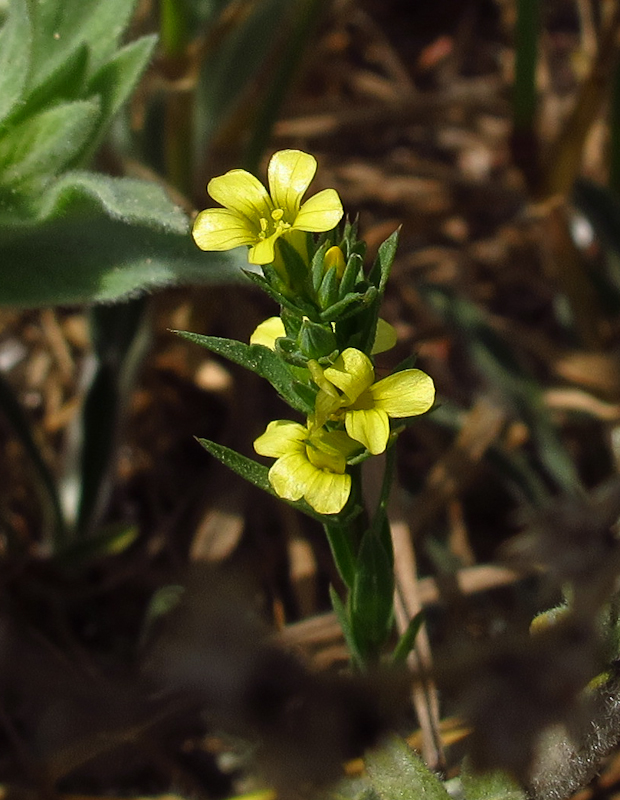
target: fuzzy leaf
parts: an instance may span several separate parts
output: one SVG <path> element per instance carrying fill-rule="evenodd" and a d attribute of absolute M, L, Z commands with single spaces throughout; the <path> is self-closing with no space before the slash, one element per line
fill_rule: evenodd
<path fill-rule="evenodd" d="M 472 770 L 467 758 L 462 766 L 461 775 L 463 790 L 466 800 L 525 800 L 525 794 L 518 784 L 505 773 L 498 771 L 493 771 L 477 773 Z"/>
<path fill-rule="evenodd" d="M 435 776 L 418 755 L 414 753 L 402 739 L 391 737 L 381 748 L 370 752 L 365 759 L 366 769 L 372 784 L 381 800 L 450 800 L 450 796 L 439 779 Z"/>
<path fill-rule="evenodd" d="M 89 48 L 91 68 L 96 69 L 113 55 L 117 48 L 121 36 L 132 18 L 136 0 L 103 0 L 93 3 L 82 0 L 27 0 L 33 24 L 34 36 L 32 52 L 33 72 L 29 85 L 30 89 L 37 87 L 46 81 L 73 52 L 85 43 Z"/>
<path fill-rule="evenodd" d="M 99 119 L 101 105 L 97 99 L 60 104 L 40 112 L 32 118 L 28 118 L 13 127 L 0 140 L 0 185 L 13 189 L 17 187 L 21 191 L 40 191 L 51 177 L 65 169 L 80 156 Z"/>
<path fill-rule="evenodd" d="M 135 295 L 141 291 L 169 285 L 229 282 L 240 278 L 242 260 L 237 253 L 204 253 L 192 244 L 187 218 L 166 196 L 160 188 L 147 182 L 79 172 L 66 175 L 52 185 L 37 203 L 35 219 L 25 222 L 0 218 L 0 262 L 3 266 L 0 278 L 0 305 L 27 307 L 105 302 Z"/>
<path fill-rule="evenodd" d="M 88 94 L 99 95 L 102 101 L 102 113 L 100 129 L 94 140 L 89 143 L 89 151 L 93 152 L 98 144 L 107 124 L 115 115 L 126 101 L 147 65 L 153 53 L 157 40 L 156 35 L 144 37 L 126 46 L 120 50 L 107 62 L 100 69 L 88 82 L 87 88 Z"/>
<path fill-rule="evenodd" d="M 32 33 L 28 8 L 25 0 L 13 0 L 10 6 L 8 18 L 4 24 L 0 33 L 0 122 L 6 119 L 22 98 L 30 70 L 30 57 L 32 42 Z"/>

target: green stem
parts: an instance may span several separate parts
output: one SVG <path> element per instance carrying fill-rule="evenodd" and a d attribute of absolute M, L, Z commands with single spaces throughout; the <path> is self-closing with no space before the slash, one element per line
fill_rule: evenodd
<path fill-rule="evenodd" d="M 189 29 L 186 6 L 183 0 L 160 0 L 160 37 L 162 49 L 166 57 L 175 58 L 184 54 L 189 39 Z"/>
<path fill-rule="evenodd" d="M 536 83 L 536 68 L 538 53 L 538 42 L 540 30 L 540 5 L 539 0 L 518 0 L 515 36 L 516 41 L 515 68 L 515 78 L 513 93 L 514 125 L 517 130 L 528 130 L 533 128 L 536 111 L 537 100 Z"/>

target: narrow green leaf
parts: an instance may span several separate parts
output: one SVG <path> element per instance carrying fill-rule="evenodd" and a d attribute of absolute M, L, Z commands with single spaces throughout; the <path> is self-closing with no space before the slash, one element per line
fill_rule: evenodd
<path fill-rule="evenodd" d="M 30 58 L 32 43 L 32 34 L 30 16 L 25 0 L 12 0 L 9 9 L 9 15 L 0 32 L 0 123 L 7 118 L 23 97 L 30 70 Z"/>
<path fill-rule="evenodd" d="M 335 267 L 331 267 L 325 274 L 322 281 L 319 289 L 317 298 L 320 308 L 323 310 L 330 308 L 338 299 L 338 294 L 339 284 L 337 275 L 337 271 Z"/>
<path fill-rule="evenodd" d="M 263 0 L 249 8 L 249 13 L 230 32 L 214 51 L 213 56 L 203 62 L 198 86 L 195 125 L 195 139 L 197 152 L 204 152 L 213 133 L 218 130 L 222 122 L 240 100 L 249 84 L 259 73 L 264 61 L 275 46 L 283 17 L 290 0 Z"/>
<path fill-rule="evenodd" d="M 359 281 L 363 279 L 363 261 L 360 255 L 356 253 L 352 253 L 348 260 L 347 264 L 340 283 L 339 296 L 340 300 L 344 299 L 349 293 L 353 292 L 355 286 Z"/>
<path fill-rule="evenodd" d="M 396 667 L 404 665 L 408 657 L 415 645 L 415 641 L 421 627 L 425 620 L 425 612 L 421 609 L 410 621 L 406 629 L 399 639 L 395 648 L 392 654 L 392 665 Z"/>
<path fill-rule="evenodd" d="M 198 438 L 197 441 L 212 455 L 247 481 L 307 515 L 323 523 L 326 517 L 317 513 L 304 501 L 289 501 L 279 497 L 272 488 L 268 478 L 268 468 L 261 464 L 229 448 L 206 439 Z"/>
<path fill-rule="evenodd" d="M 320 314 L 320 321 L 324 322 L 341 321 L 346 318 L 354 316 L 367 309 L 377 300 L 378 294 L 375 287 L 371 286 L 362 294 L 356 292 L 346 296 L 341 300 L 335 303 Z"/>
<path fill-rule="evenodd" d="M 97 560 L 125 552 L 137 539 L 140 532 L 138 526 L 121 523 L 106 526 L 103 530 L 92 536 L 76 539 L 60 549 L 55 555 L 58 565 L 63 568 L 79 571 L 85 569 Z"/>
<path fill-rule="evenodd" d="M 369 274 L 369 281 L 376 286 L 380 294 L 382 295 L 388 280 L 397 249 L 399 237 L 400 229 L 396 229 L 378 248 L 377 256 Z"/>
<path fill-rule="evenodd" d="M 174 331 L 184 338 L 226 358 L 267 379 L 280 395 L 295 409 L 306 415 L 312 413 L 313 407 L 306 404 L 296 390 L 296 382 L 290 367 L 273 351 L 261 345 L 248 345 L 243 342 L 181 331 Z"/>
<path fill-rule="evenodd" d="M 33 117 L 25 119 L 0 138 L 0 185 L 12 188 L 17 187 L 23 191 L 37 191 L 42 189 L 51 177 L 62 171 L 79 158 L 99 119 L 100 105 L 97 99 L 59 104 L 52 108 L 42 111 Z"/>
<path fill-rule="evenodd" d="M 418 755 L 414 753 L 402 739 L 393 736 L 382 747 L 368 753 L 365 759 L 366 769 L 372 784 L 381 800 L 441 800 L 450 800 L 450 796 L 439 779 L 435 776 Z"/>
<path fill-rule="evenodd" d="M 329 592 L 332 606 L 342 630 L 344 638 L 348 648 L 352 660 L 360 669 L 363 668 L 363 660 L 352 635 L 351 627 L 346 608 L 338 594 L 332 585 L 329 585 Z"/>
<path fill-rule="evenodd" d="M 316 251 L 312 259 L 310 270 L 311 283 L 314 293 L 318 292 L 320 286 L 324 275 L 324 257 L 327 251 L 331 246 L 331 242 L 326 240 Z"/>
<path fill-rule="evenodd" d="M 82 416 L 82 440 L 78 474 L 75 481 L 80 486 L 80 492 L 76 531 L 80 537 L 89 536 L 97 529 L 106 506 L 113 482 L 118 441 L 137 375 L 150 341 L 150 324 L 146 315 L 147 305 L 145 297 L 141 297 L 127 302 L 94 308 L 90 313 L 92 337 L 97 363 L 92 380 L 87 388 Z"/>
<path fill-rule="evenodd" d="M 337 523 L 328 523 L 323 519 L 325 531 L 338 572 L 344 583 L 350 591 L 353 587 L 355 582 L 356 568 L 356 555 L 354 551 L 348 531 L 344 525 Z"/>
<path fill-rule="evenodd" d="M 63 542 L 66 535 L 66 528 L 55 481 L 43 458 L 39 449 L 34 439 L 30 425 L 19 403 L 11 386 L 0 373 L 0 411 L 6 418 L 25 451 L 33 466 L 43 497 L 49 508 L 51 519 L 51 534 L 52 544 L 54 548 Z"/>
<path fill-rule="evenodd" d="M 365 658 L 375 659 L 391 631 L 393 622 L 393 606 L 394 578 L 392 560 L 387 552 L 379 535 L 371 529 L 364 533 L 358 553 L 354 583 L 351 598 L 351 620 L 352 632 L 357 644 L 358 648 Z"/>

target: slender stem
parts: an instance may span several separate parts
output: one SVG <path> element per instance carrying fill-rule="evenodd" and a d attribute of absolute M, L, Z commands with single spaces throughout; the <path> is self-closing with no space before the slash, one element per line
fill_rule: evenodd
<path fill-rule="evenodd" d="M 537 100 L 536 83 L 536 69 L 538 54 L 538 44 L 540 29 L 540 5 L 539 0 L 519 0 L 517 6 L 517 18 L 515 34 L 516 59 L 515 64 L 515 78 L 513 92 L 514 126 L 518 130 L 529 130 L 533 127 L 536 111 Z"/>

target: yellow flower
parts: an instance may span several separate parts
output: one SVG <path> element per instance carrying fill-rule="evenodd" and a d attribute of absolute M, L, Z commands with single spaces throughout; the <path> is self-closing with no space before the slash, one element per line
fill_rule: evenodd
<path fill-rule="evenodd" d="M 364 445 L 373 456 L 383 452 L 387 446 L 390 430 L 389 419 L 409 417 L 421 414 L 430 409 L 434 401 L 435 391 L 432 379 L 423 371 L 416 369 L 403 370 L 376 382 L 372 362 L 365 354 L 355 348 L 347 348 L 330 368 L 322 369 L 317 362 L 308 362 L 311 374 L 319 389 L 316 401 L 314 424 L 320 426 L 329 418 L 344 418 L 345 428 L 350 437 Z"/>
<path fill-rule="evenodd" d="M 312 155 L 296 150 L 283 150 L 275 153 L 271 159 L 268 168 L 269 193 L 257 178 L 245 170 L 235 169 L 212 179 L 207 186 L 208 194 L 225 208 L 206 209 L 197 215 L 193 228 L 193 238 L 202 250 L 227 250 L 242 245 L 250 245 L 249 263 L 261 265 L 273 263 L 275 256 L 275 242 L 281 236 L 294 231 L 319 232 L 329 231 L 338 224 L 344 213 L 340 199 L 335 189 L 325 189 L 307 200 L 302 205 L 301 200 L 316 172 L 317 163 Z"/>
<path fill-rule="evenodd" d="M 286 336 L 285 328 L 281 319 L 278 315 L 277 317 L 271 317 L 259 324 L 250 337 L 250 344 L 260 344 L 273 350 L 275 346 L 276 339 Z M 384 352 L 395 346 L 397 340 L 395 328 L 386 321 L 380 318 L 378 320 L 374 343 L 371 353 L 373 355 Z"/>
<path fill-rule="evenodd" d="M 269 470 L 269 481 L 278 496 L 295 502 L 303 497 L 309 505 L 321 514 L 334 514 L 340 512 L 348 500 L 351 488 L 351 477 L 346 471 L 347 459 L 356 451 L 361 449 L 358 442 L 351 440 L 344 431 L 327 431 L 323 429 L 310 430 L 301 424 L 284 420 L 277 420 L 270 423 L 263 434 L 254 441 L 254 448 L 258 454 L 278 459 Z"/>

